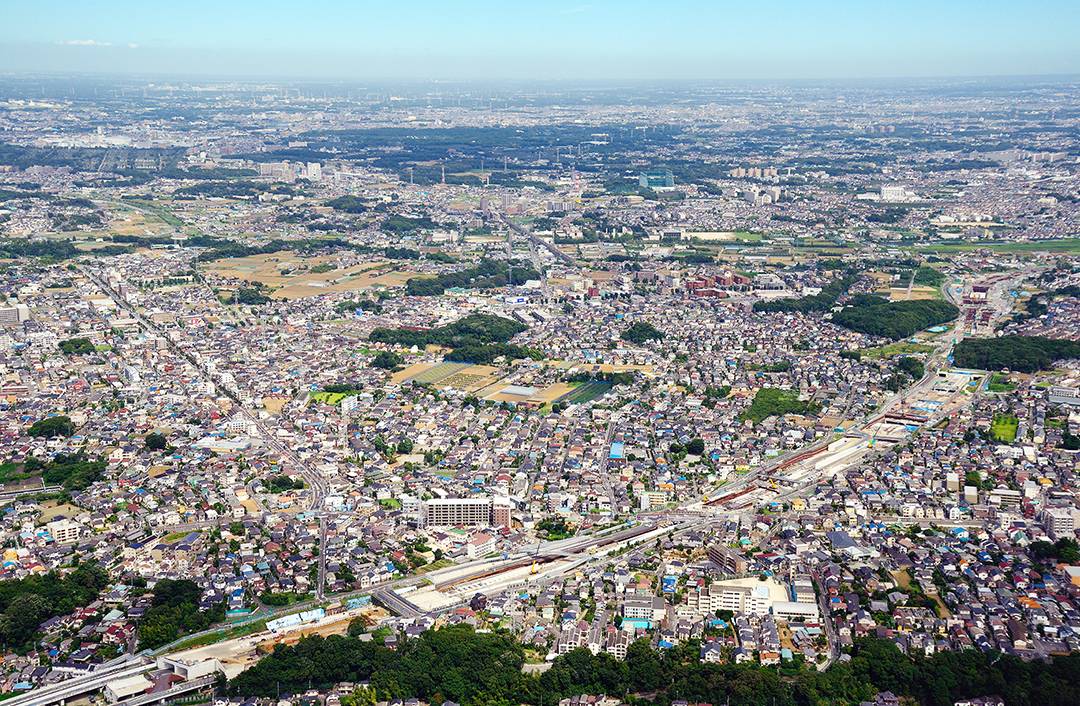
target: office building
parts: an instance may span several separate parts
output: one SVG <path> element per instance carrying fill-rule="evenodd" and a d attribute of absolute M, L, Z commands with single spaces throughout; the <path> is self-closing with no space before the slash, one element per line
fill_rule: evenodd
<path fill-rule="evenodd" d="M 643 188 L 655 189 L 674 188 L 674 180 L 672 171 L 668 169 L 662 169 L 643 173 L 639 175 L 639 186 Z"/>

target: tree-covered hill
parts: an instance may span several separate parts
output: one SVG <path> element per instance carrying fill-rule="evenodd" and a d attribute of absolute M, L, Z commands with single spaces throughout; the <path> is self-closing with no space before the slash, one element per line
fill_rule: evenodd
<path fill-rule="evenodd" d="M 553 704 L 573 694 L 608 694 L 633 701 L 666 704 L 676 700 L 745 706 L 775 703 L 787 706 L 853 706 L 886 689 L 916 705 L 951 706 L 958 700 L 999 694 L 1009 706 L 1072 706 L 1080 702 L 1080 653 L 1054 656 L 1051 662 L 1029 661 L 991 651 L 940 652 L 930 657 L 907 657 L 889 640 L 856 638 L 850 662 L 833 664 L 825 673 L 793 665 L 778 670 L 753 664 L 701 663 L 696 645 L 688 644 L 655 651 L 645 639 L 632 643 L 623 662 L 603 652 L 594 655 L 584 646 L 556 658 L 551 668 L 539 676 L 523 674 L 524 652 L 507 632 L 476 633 L 466 624 L 425 632 L 413 639 L 399 639 L 395 650 L 354 637 L 304 637 L 294 646 L 277 645 L 273 653 L 232 680 L 227 687 L 231 695 L 266 697 L 340 683 L 369 681 L 376 701 L 415 697 L 433 704 L 451 700 L 464 706 L 487 704 Z"/>
<path fill-rule="evenodd" d="M 954 363 L 960 367 L 993 370 L 1009 369 L 1016 372 L 1031 373 L 1051 369 L 1055 360 L 1074 358 L 1080 358 L 1080 342 L 1032 336 L 1011 335 L 998 338 L 964 339 L 957 344 L 954 351 Z"/>
<path fill-rule="evenodd" d="M 461 347 L 492 343 L 505 343 L 518 333 L 527 330 L 527 326 L 512 320 L 489 314 L 471 314 L 453 323 L 425 331 L 380 327 L 373 330 L 369 335 L 369 340 L 408 347 L 415 345 L 421 348 L 427 345 L 438 345 L 450 347 Z"/>
<path fill-rule="evenodd" d="M 939 300 L 925 300 L 893 302 L 874 295 L 855 295 L 846 307 L 833 315 L 832 322 L 856 332 L 893 339 L 906 338 L 921 330 L 953 320 L 959 315 L 959 309 L 951 303 Z"/>
<path fill-rule="evenodd" d="M 461 271 L 442 273 L 433 278 L 410 278 L 406 283 L 407 293 L 411 296 L 435 296 L 443 294 L 446 289 L 454 288 L 475 289 L 490 289 L 513 285 L 520 285 L 530 280 L 539 280 L 540 273 L 523 263 L 515 263 L 511 274 L 507 263 L 493 260 L 484 260 L 475 266 Z M 512 283 L 507 277 L 512 277 Z"/>

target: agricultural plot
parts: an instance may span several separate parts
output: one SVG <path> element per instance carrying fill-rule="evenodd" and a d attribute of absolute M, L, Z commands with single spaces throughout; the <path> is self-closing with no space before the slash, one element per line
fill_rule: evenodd
<path fill-rule="evenodd" d="M 908 301 L 938 299 L 941 298 L 940 293 L 936 288 L 916 286 L 909 291 L 907 288 L 896 288 L 885 290 L 889 294 L 891 301 Z"/>
<path fill-rule="evenodd" d="M 440 385 L 446 387 L 451 387 L 456 389 L 465 390 L 490 377 L 487 372 L 476 372 L 469 370 L 452 374 L 440 381 Z"/>
<path fill-rule="evenodd" d="M 450 362 L 445 362 L 425 370 L 407 380 L 413 382 L 431 384 L 439 381 L 472 366 L 472 363 Z"/>
<path fill-rule="evenodd" d="M 559 400 L 562 402 L 577 403 L 578 404 L 588 402 L 603 395 L 611 389 L 611 384 L 602 382 L 587 382 L 575 387 L 566 395 Z"/>
<path fill-rule="evenodd" d="M 880 348 L 868 349 L 860 351 L 863 357 L 873 359 L 887 359 L 899 355 L 907 355 L 917 353 L 930 353 L 935 350 L 934 346 L 911 343 L 907 341 L 903 341 Z"/>
<path fill-rule="evenodd" d="M 560 382 L 553 385 L 534 395 L 526 401 L 530 404 L 541 406 L 548 405 L 563 397 L 573 390 L 574 386 L 564 382 Z"/>
<path fill-rule="evenodd" d="M 410 365 L 403 370 L 396 372 L 391 376 L 391 380 L 395 383 L 400 384 L 405 381 L 411 379 L 423 371 L 433 368 L 434 364 L 427 362 L 421 362 Z"/>
<path fill-rule="evenodd" d="M 998 375 L 994 375 L 987 385 L 987 389 L 992 392 L 1002 393 L 1003 392 L 1008 392 L 1015 388 L 1017 383 L 1010 381 L 1009 376 L 1000 374 Z"/>

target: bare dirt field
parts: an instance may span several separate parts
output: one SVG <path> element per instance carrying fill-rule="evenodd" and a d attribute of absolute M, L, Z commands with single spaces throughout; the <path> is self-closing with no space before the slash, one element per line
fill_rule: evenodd
<path fill-rule="evenodd" d="M 75 506 L 67 504 L 59 504 L 55 501 L 50 501 L 42 504 L 43 509 L 41 518 L 41 522 L 49 522 L 61 515 L 69 518 L 73 518 L 84 512 L 84 511 Z"/>
<path fill-rule="evenodd" d="M 940 295 L 936 289 L 928 287 L 914 287 L 910 292 L 905 288 L 896 288 L 885 290 L 881 290 L 882 292 L 887 291 L 892 301 L 909 301 L 935 299 Z"/>
<path fill-rule="evenodd" d="M 332 264 L 334 257 L 302 258 L 291 253 L 280 252 L 276 253 L 218 261 L 207 265 L 207 269 L 220 276 L 260 282 L 276 289 L 271 296 L 278 299 L 293 299 L 335 293 L 354 291 L 378 286 L 391 287 L 404 285 L 409 278 L 427 276 L 413 272 L 400 272 L 396 270 L 396 262 L 374 261 L 347 268 L 313 273 L 311 269 L 324 264 Z"/>
<path fill-rule="evenodd" d="M 267 410 L 276 414 L 280 412 L 282 408 L 289 400 L 282 398 L 263 398 L 263 404 Z"/>
<path fill-rule="evenodd" d="M 439 363 L 429 362 L 422 362 L 413 364 L 398 372 L 391 375 L 391 381 L 398 384 L 417 375 L 429 368 L 435 367 Z"/>
<path fill-rule="evenodd" d="M 570 392 L 574 388 L 568 383 L 556 383 L 530 397 L 527 401 L 532 404 L 538 404 L 542 405 L 551 403 Z"/>

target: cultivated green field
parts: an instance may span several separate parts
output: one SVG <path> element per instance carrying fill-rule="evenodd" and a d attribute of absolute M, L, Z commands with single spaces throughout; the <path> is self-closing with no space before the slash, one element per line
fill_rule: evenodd
<path fill-rule="evenodd" d="M 945 243 L 938 245 L 921 245 L 914 248 L 922 252 L 953 253 L 967 252 L 978 249 L 984 249 L 1002 253 L 1018 253 L 1045 252 L 1080 254 L 1080 238 L 1063 239 L 1031 242 L 1003 242 Z"/>
<path fill-rule="evenodd" d="M 881 348 L 865 350 L 860 352 L 863 357 L 874 359 L 887 359 L 899 355 L 903 355 L 917 353 L 929 353 L 933 351 L 935 347 L 919 344 L 915 344 L 908 342 L 901 342 L 886 346 Z"/>
<path fill-rule="evenodd" d="M 445 362 L 441 364 L 424 371 L 410 379 L 411 382 L 426 383 L 430 384 L 436 382 L 452 375 L 472 365 L 470 363 L 452 362 Z"/>
<path fill-rule="evenodd" d="M 611 389 L 611 383 L 593 382 L 588 382 L 575 387 L 572 391 L 562 398 L 560 401 L 574 403 L 582 403 L 590 401 L 601 396 Z"/>

